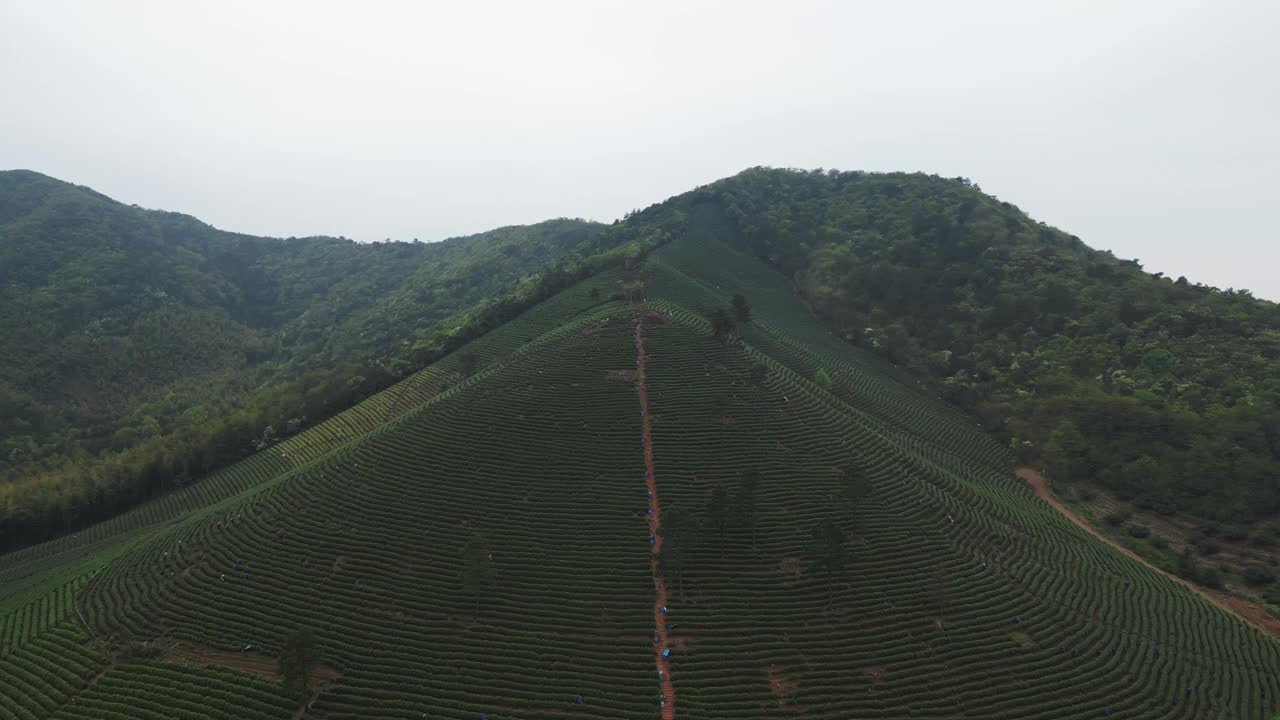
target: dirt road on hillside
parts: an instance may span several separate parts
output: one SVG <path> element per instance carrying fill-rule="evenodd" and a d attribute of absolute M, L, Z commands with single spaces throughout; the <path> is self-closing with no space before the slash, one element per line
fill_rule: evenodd
<path fill-rule="evenodd" d="M 1031 468 L 1021 467 L 1016 470 L 1017 476 L 1027 482 L 1039 496 L 1069 520 L 1094 536 L 1154 570 L 1185 586 L 1227 612 L 1231 613 L 1270 636 L 1280 640 L 1280 620 L 1257 605 L 1241 599 L 1217 594 L 1193 584 L 1154 565 L 1139 555 L 1098 531 L 1087 521 L 1076 514 L 1050 493 L 1045 482 L 1038 472 Z"/>
<path fill-rule="evenodd" d="M 642 333 L 645 317 L 637 318 L 635 341 L 637 356 L 636 385 L 638 391 L 642 425 L 642 441 L 646 483 L 649 501 L 649 530 L 653 541 L 651 557 L 651 568 L 655 583 L 656 598 L 654 608 L 655 634 L 655 655 L 663 699 L 661 715 L 664 720 L 674 720 L 675 695 L 668 663 L 662 654 L 671 647 L 664 614 L 668 601 L 667 587 L 658 563 L 658 556 L 662 543 L 660 532 L 660 510 L 655 477 L 646 380 L 646 360 Z"/>

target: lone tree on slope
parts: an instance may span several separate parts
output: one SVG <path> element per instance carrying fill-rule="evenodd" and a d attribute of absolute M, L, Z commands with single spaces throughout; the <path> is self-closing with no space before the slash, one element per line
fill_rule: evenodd
<path fill-rule="evenodd" d="M 310 630 L 303 628 L 292 633 L 286 640 L 278 660 L 279 670 L 287 690 L 303 695 L 310 689 L 310 672 L 321 661 L 314 634 Z"/>
<path fill-rule="evenodd" d="M 463 378 L 469 378 L 479 369 L 479 357 L 473 352 L 466 352 L 460 356 L 459 363 L 459 372 Z"/>
<path fill-rule="evenodd" d="M 722 344 L 727 344 L 732 340 L 737 328 L 737 324 L 732 316 L 723 308 L 717 308 L 711 315 L 709 319 L 712 328 L 713 334 Z"/>
<path fill-rule="evenodd" d="M 732 299 L 732 306 L 737 322 L 745 324 L 751 321 L 751 308 L 746 298 L 741 294 L 735 294 Z"/>
<path fill-rule="evenodd" d="M 821 388 L 828 391 L 831 391 L 833 387 L 833 379 L 828 370 L 824 367 L 820 367 L 815 374 L 815 383 Z"/>

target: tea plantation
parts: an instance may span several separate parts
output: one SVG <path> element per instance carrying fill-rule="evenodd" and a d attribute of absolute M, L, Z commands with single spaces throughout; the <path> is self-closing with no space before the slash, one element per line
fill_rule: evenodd
<path fill-rule="evenodd" d="M 550 718 L 1264 718 L 1280 711 L 1280 644 L 1061 519 L 1012 475 L 1012 459 L 969 418 L 918 391 L 910 378 L 826 333 L 772 271 L 712 241 L 680 239 L 662 248 L 635 272 L 606 272 L 570 289 L 379 396 L 177 493 L 75 535 L 0 557 L 0 718 L 427 718 L 452 720 Z M 307 693 L 287 689 L 271 668 L 292 635 L 303 628 L 315 634 L 321 664 Z M 752 307 L 732 333 L 717 332 L 708 319 L 737 293 Z M 637 325 L 644 350 L 644 393 L 638 390 Z M 646 283 L 635 303 L 621 300 L 624 283 Z"/>

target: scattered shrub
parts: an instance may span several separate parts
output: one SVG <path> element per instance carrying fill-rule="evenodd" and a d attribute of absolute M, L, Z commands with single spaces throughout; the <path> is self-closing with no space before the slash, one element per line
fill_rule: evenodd
<path fill-rule="evenodd" d="M 1251 565 L 1244 570 L 1243 576 L 1244 580 L 1248 585 L 1255 586 L 1267 585 L 1273 583 L 1276 578 L 1275 573 L 1266 567 L 1259 565 Z"/>
<path fill-rule="evenodd" d="M 1208 588 L 1220 590 L 1224 588 L 1224 581 L 1221 572 L 1215 568 L 1211 568 L 1204 571 L 1197 580 L 1200 584 Z"/>
<path fill-rule="evenodd" d="M 1239 543 L 1248 541 L 1250 536 L 1248 528 L 1237 526 L 1230 526 L 1224 530 L 1223 537 L 1227 542 Z"/>
<path fill-rule="evenodd" d="M 1203 555 L 1209 556 L 1217 554 L 1220 550 L 1219 544 L 1214 540 L 1207 538 L 1202 538 L 1195 542 L 1195 545 L 1198 551 Z"/>
<path fill-rule="evenodd" d="M 1104 516 L 1104 522 L 1111 527 L 1118 527 L 1124 524 L 1132 515 L 1132 513 L 1128 511 L 1117 511 Z"/>

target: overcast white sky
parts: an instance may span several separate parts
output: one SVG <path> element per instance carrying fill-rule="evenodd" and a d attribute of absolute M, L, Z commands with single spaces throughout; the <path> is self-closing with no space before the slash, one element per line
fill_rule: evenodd
<path fill-rule="evenodd" d="M 0 0 L 0 168 L 30 168 L 148 207 L 186 212 L 222 228 L 267 235 L 333 234 L 360 239 L 435 239 L 561 215 L 605 220 L 754 165 L 932 172 L 970 177 L 990 192 L 1096 246 L 1169 274 L 1280 300 L 1280 235 L 1275 220 L 1280 173 L 1280 2 L 795 2 L 346 2 L 81 2 Z"/>

